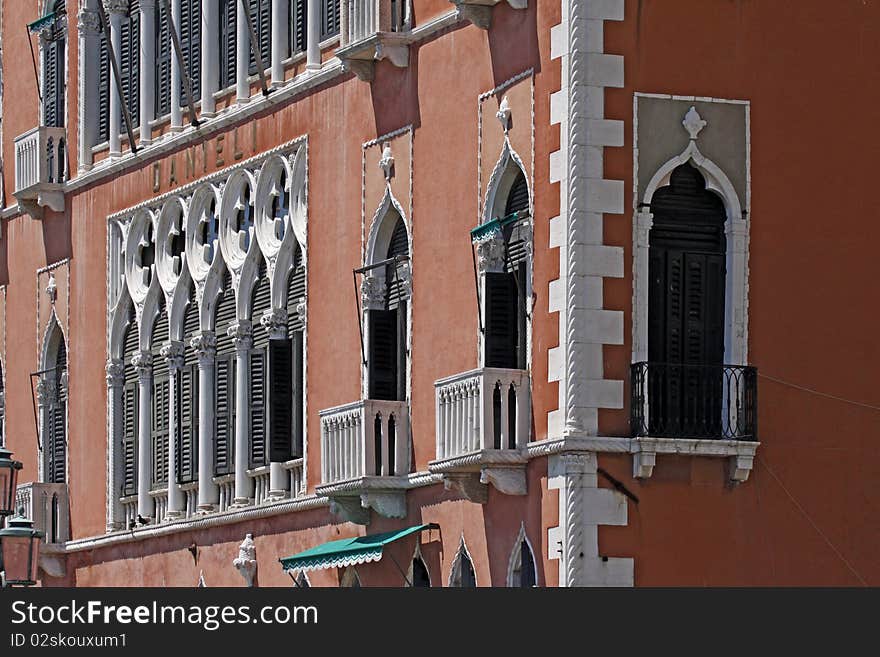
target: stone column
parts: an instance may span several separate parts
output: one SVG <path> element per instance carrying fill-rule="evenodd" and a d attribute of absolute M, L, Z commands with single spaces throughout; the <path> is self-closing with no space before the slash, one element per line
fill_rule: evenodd
<path fill-rule="evenodd" d="M 182 129 L 182 117 L 181 102 L 182 98 L 181 87 L 182 73 L 179 63 L 176 50 L 171 42 L 171 79 L 170 128 L 173 132 Z M 181 5 L 180 0 L 171 0 L 173 29 L 180 35 L 181 15 Z"/>
<path fill-rule="evenodd" d="M 39 464 L 39 472 L 40 480 L 44 481 L 48 478 L 49 474 L 46 467 L 48 456 L 52 447 L 46 444 L 46 439 L 49 432 L 48 422 L 49 424 L 48 411 L 49 405 L 53 402 L 55 397 L 54 386 L 54 381 L 44 374 L 38 379 L 36 387 L 37 391 L 38 414 L 39 424 L 39 443 L 42 447 L 42 453 Z"/>
<path fill-rule="evenodd" d="M 84 73 L 79 76 L 79 97 L 82 104 L 78 149 L 78 165 L 81 170 L 87 170 L 91 168 L 93 161 L 91 148 L 98 144 L 100 139 L 98 105 L 100 69 L 100 49 L 101 31 L 100 18 L 96 10 L 83 9 L 79 12 L 78 21 L 80 64 Z"/>
<path fill-rule="evenodd" d="M 137 369 L 138 383 L 138 410 L 137 479 L 137 503 L 138 513 L 145 518 L 151 518 L 153 514 L 153 501 L 150 496 L 152 455 L 151 444 L 152 376 L 152 354 L 145 349 L 134 354 L 132 358 L 132 365 Z"/>
<path fill-rule="evenodd" d="M 155 115 L 155 63 L 156 59 L 155 38 L 155 29 L 157 0 L 140 0 L 140 67 L 139 71 L 140 85 L 140 146 L 150 144 L 152 138 L 150 124 Z"/>
<path fill-rule="evenodd" d="M 109 156 L 121 156 L 121 130 L 124 129 L 122 115 L 122 99 L 115 81 L 111 65 L 110 76 L 109 111 Z M 120 64 L 121 50 L 121 36 L 122 22 L 128 11 L 128 0 L 103 0 L 105 9 L 109 15 L 109 19 L 111 35 L 111 47 L 117 63 Z"/>
<path fill-rule="evenodd" d="M 177 397 L 178 386 L 180 385 L 180 372 L 184 363 L 184 344 L 176 341 L 168 341 L 161 347 L 161 354 L 166 360 L 169 372 L 169 398 L 171 402 L 169 406 L 169 443 L 167 484 L 168 488 L 167 510 L 166 517 L 172 519 L 183 517 L 185 510 L 185 502 L 184 497 L 176 478 L 177 464 L 176 441 L 179 419 L 174 401 Z"/>
<path fill-rule="evenodd" d="M 124 367 L 122 359 L 109 359 L 106 364 L 106 380 L 108 391 L 108 424 L 107 457 L 107 532 L 123 529 L 123 515 L 120 500 L 120 493 L 122 486 L 122 459 L 119 450 L 124 429 L 123 422 L 124 415 L 123 408 L 124 374 Z"/>
<path fill-rule="evenodd" d="M 284 69 L 282 63 L 284 59 L 289 39 L 289 31 L 290 27 L 287 13 L 287 9 L 291 0 L 272 0 L 271 71 L 271 80 L 274 85 L 281 85 L 284 81 Z"/>
<path fill-rule="evenodd" d="M 318 71 L 321 67 L 321 55 L 319 46 L 320 38 L 320 25 L 321 13 L 320 0 L 307 0 L 307 46 L 306 50 L 307 56 L 307 60 L 306 71 Z"/>
<path fill-rule="evenodd" d="M 205 513 L 215 511 L 219 503 L 219 488 L 213 481 L 215 421 L 215 373 L 216 337 L 214 333 L 209 331 L 202 331 L 191 338 L 190 347 L 197 352 L 199 376 L 199 431 L 198 468 L 199 472 L 198 511 Z"/>
<path fill-rule="evenodd" d="M 237 20 L 236 27 L 237 31 L 236 42 L 237 51 L 236 54 L 236 96 L 237 102 L 247 102 L 250 98 L 250 93 L 248 79 L 250 44 L 250 37 L 246 13 L 240 1 L 237 4 Z"/>
<path fill-rule="evenodd" d="M 202 0 L 201 18 L 202 24 L 201 55 L 201 116 L 207 118 L 214 116 L 215 110 L 215 101 L 213 95 L 219 88 L 219 40 L 215 38 L 205 38 L 204 35 L 218 35 L 220 30 L 219 13 L 220 4 L 215 0 Z"/>
<path fill-rule="evenodd" d="M 286 339 L 287 335 L 287 312 L 285 308 L 266 310 L 260 320 L 261 324 L 268 334 L 270 341 Z M 271 461 L 270 466 L 270 478 L 268 495 L 273 498 L 285 498 L 289 492 L 289 475 L 282 462 Z M 268 403 L 272 405 L 271 381 L 268 381 L 266 387 Z M 269 441 L 267 440 L 266 450 L 271 452 Z M 271 373 L 271 365 L 267 363 L 267 372 Z M 266 427 L 270 430 L 270 423 L 267 418 Z"/>
<path fill-rule="evenodd" d="M 240 507 L 249 505 L 254 495 L 252 479 L 247 475 L 249 456 L 250 415 L 249 385 L 250 379 L 249 354 L 252 346 L 252 326 L 250 321 L 240 320 L 228 328 L 227 334 L 233 338 L 236 356 L 236 378 L 235 389 L 236 401 L 234 463 L 235 461 L 235 489 L 233 506 Z"/>

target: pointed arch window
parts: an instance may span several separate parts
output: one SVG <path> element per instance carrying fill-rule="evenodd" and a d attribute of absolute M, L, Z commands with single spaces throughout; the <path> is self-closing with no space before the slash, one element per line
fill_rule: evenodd
<path fill-rule="evenodd" d="M 250 355 L 250 388 L 249 393 L 250 409 L 249 456 L 249 468 L 261 467 L 269 463 L 267 443 L 266 416 L 268 408 L 267 399 L 267 352 L 270 340 L 267 331 L 259 329 L 253 331 L 253 343 Z M 264 312 L 271 310 L 270 284 L 265 261 L 261 261 L 257 282 L 253 289 L 251 303 L 251 316 L 258 323 Z"/>
<path fill-rule="evenodd" d="M 151 456 L 152 460 L 151 471 L 151 487 L 156 490 L 168 483 L 169 449 L 170 389 L 169 371 L 167 362 L 161 353 L 161 347 L 169 339 L 169 319 L 165 307 L 164 298 L 160 295 L 159 313 L 154 323 L 151 335 L 151 341 L 153 389 L 151 415 Z"/>
<path fill-rule="evenodd" d="M 431 587 L 430 574 L 424 561 L 420 555 L 416 555 L 412 563 L 412 570 L 411 583 L 412 587 L 420 587 L 427 588 Z"/>
<path fill-rule="evenodd" d="M 222 296 L 216 308 L 217 350 L 215 365 L 215 400 L 216 406 L 215 423 L 214 475 L 221 476 L 234 473 L 235 416 L 236 412 L 235 401 L 236 359 L 233 339 L 228 334 L 227 329 L 236 319 L 235 295 L 229 270 L 224 273 Z"/>
<path fill-rule="evenodd" d="M 123 408 L 123 429 L 121 449 L 122 473 L 120 495 L 124 497 L 137 494 L 138 418 L 138 379 L 136 369 L 131 360 L 138 350 L 138 333 L 134 310 L 132 305 L 123 341 L 124 369 Z"/>
<path fill-rule="evenodd" d="M 67 424 L 66 401 L 67 369 L 67 352 L 63 334 L 56 325 L 49 343 L 48 361 L 43 381 L 44 391 L 43 397 L 44 433 L 43 446 L 44 478 L 47 483 L 66 483 Z"/>
<path fill-rule="evenodd" d="M 471 588 L 476 586 L 476 577 L 472 561 L 464 543 L 462 543 L 456 556 L 452 569 L 450 580 L 450 587 Z"/>
<path fill-rule="evenodd" d="M 537 586 L 537 574 L 534 556 L 531 547 L 522 532 L 511 555 L 511 565 L 508 585 L 512 587 L 519 587 L 528 588 Z"/>
<path fill-rule="evenodd" d="M 198 480 L 198 401 L 199 385 L 197 355 L 195 350 L 187 343 L 184 352 L 184 363 L 179 375 L 179 383 L 176 389 L 175 407 L 177 416 L 175 442 L 175 452 L 176 478 L 178 484 L 188 484 Z M 196 302 L 194 286 L 190 285 L 186 310 L 184 314 L 183 326 L 185 342 L 199 331 L 198 307 Z"/>
<path fill-rule="evenodd" d="M 299 311 L 299 303 L 305 303 L 305 281 L 306 273 L 302 250 L 298 243 L 295 247 L 294 265 L 288 279 L 287 299 L 288 337 L 292 353 L 290 374 L 292 399 L 291 418 L 291 458 L 301 458 L 304 453 L 305 418 L 304 413 L 305 389 L 305 332 L 304 317 Z"/>

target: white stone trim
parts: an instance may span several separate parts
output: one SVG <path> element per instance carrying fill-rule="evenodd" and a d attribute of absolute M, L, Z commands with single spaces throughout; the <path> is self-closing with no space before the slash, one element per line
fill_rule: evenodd
<path fill-rule="evenodd" d="M 507 587 L 518 587 L 518 583 L 514 583 L 514 571 L 518 565 L 522 569 L 521 556 L 521 547 L 522 541 L 526 543 L 531 554 L 535 571 L 535 587 L 540 586 L 539 570 L 537 567 L 538 562 L 534 548 L 525 530 L 524 522 L 522 522 L 513 546 L 509 560 L 506 583 Z"/>
<path fill-rule="evenodd" d="M 725 363 L 733 365 L 746 365 L 748 361 L 748 266 L 750 221 L 750 203 L 749 101 L 730 101 L 699 97 L 669 96 L 635 93 L 633 104 L 633 186 L 633 282 L 632 363 L 648 360 L 648 275 L 649 237 L 653 216 L 648 208 L 656 189 L 668 184 L 671 173 L 677 166 L 689 162 L 699 170 L 706 180 L 707 188 L 717 193 L 724 203 L 726 215 L 725 229 L 726 243 L 725 310 Z M 692 139 L 682 153 L 673 156 L 656 171 L 640 196 L 638 184 L 638 101 L 640 97 L 648 97 L 692 101 L 729 103 L 746 105 L 746 203 L 743 205 L 732 183 L 721 167 L 701 153 L 698 146 L 698 136 Z"/>
<path fill-rule="evenodd" d="M 460 576 L 461 558 L 464 554 L 470 562 L 474 575 L 475 587 L 479 587 L 479 582 L 474 561 L 466 544 L 463 532 L 460 538 L 460 543 L 455 556 L 451 565 L 447 586 L 457 588 L 459 587 L 453 583 L 456 578 Z"/>

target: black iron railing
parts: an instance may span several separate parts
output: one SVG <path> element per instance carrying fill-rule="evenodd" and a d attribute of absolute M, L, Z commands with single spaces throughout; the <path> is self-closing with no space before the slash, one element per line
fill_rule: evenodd
<path fill-rule="evenodd" d="M 645 362 L 631 364 L 631 428 L 634 436 L 716 439 L 757 440 L 757 371 L 755 367 L 724 365 L 699 365 Z"/>

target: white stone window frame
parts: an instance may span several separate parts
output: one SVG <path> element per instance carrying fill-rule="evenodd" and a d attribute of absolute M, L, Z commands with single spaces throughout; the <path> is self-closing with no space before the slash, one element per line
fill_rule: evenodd
<path fill-rule="evenodd" d="M 533 254 L 534 216 L 534 190 L 532 182 L 533 178 L 525 166 L 521 157 L 512 146 L 506 134 L 503 146 L 489 180 L 481 218 L 481 224 L 487 223 L 494 218 L 503 218 L 508 195 L 519 172 L 525 177 L 529 195 L 526 248 L 527 252 L 525 291 L 526 334 L 525 338 L 526 350 L 525 370 L 531 371 L 532 361 L 533 276 L 534 260 Z M 485 367 L 486 334 L 485 333 L 487 312 L 486 275 L 487 271 L 503 271 L 505 252 L 501 252 L 501 269 L 493 268 L 484 254 L 486 240 L 477 240 L 473 243 L 477 250 L 481 322 L 477 328 L 478 360 L 480 367 Z"/>
<path fill-rule="evenodd" d="M 749 209 L 750 177 L 746 174 L 746 199 L 743 205 L 730 179 L 721 167 L 701 153 L 697 144 L 698 137 L 692 138 L 684 151 L 671 157 L 654 173 L 640 199 L 638 185 L 638 98 L 646 94 L 636 94 L 634 98 L 634 129 L 633 294 L 632 363 L 648 361 L 648 342 L 649 236 L 654 219 L 649 207 L 656 190 L 668 185 L 673 170 L 688 162 L 699 170 L 706 182 L 707 188 L 717 194 L 724 204 L 726 249 L 724 357 L 725 364 L 743 366 L 748 365 L 748 252 L 751 215 Z M 749 103 L 744 103 L 746 112 L 746 173 L 750 168 Z M 710 99 L 688 99 L 703 102 L 733 102 Z M 677 100 L 684 97 L 669 97 Z"/>
<path fill-rule="evenodd" d="M 460 584 L 455 584 L 456 580 L 460 580 L 461 576 L 462 555 L 466 556 L 474 573 L 474 588 L 479 587 L 479 583 L 476 568 L 471 554 L 466 544 L 464 535 L 461 535 L 460 543 L 450 569 L 450 573 L 447 586 L 451 588 L 460 588 Z"/>
<path fill-rule="evenodd" d="M 384 260 L 396 223 L 388 221 L 389 214 L 396 213 L 404 223 L 407 233 L 407 245 L 409 259 L 404 270 L 406 274 L 404 298 L 407 304 L 406 315 L 407 326 L 405 368 L 405 400 L 409 405 L 411 398 L 413 311 L 412 300 L 413 296 L 412 273 L 413 252 L 412 225 L 401 204 L 391 190 L 390 185 L 386 184 L 384 195 L 371 220 L 369 233 L 366 244 L 364 265 L 368 265 Z M 377 290 L 381 290 L 384 298 L 386 267 L 378 267 L 364 273 L 362 280 L 362 317 L 364 353 L 367 362 L 361 364 L 362 378 L 362 399 L 369 399 L 369 330 L 368 312 L 371 306 L 365 290 L 370 284 L 365 281 L 374 281 Z"/>

